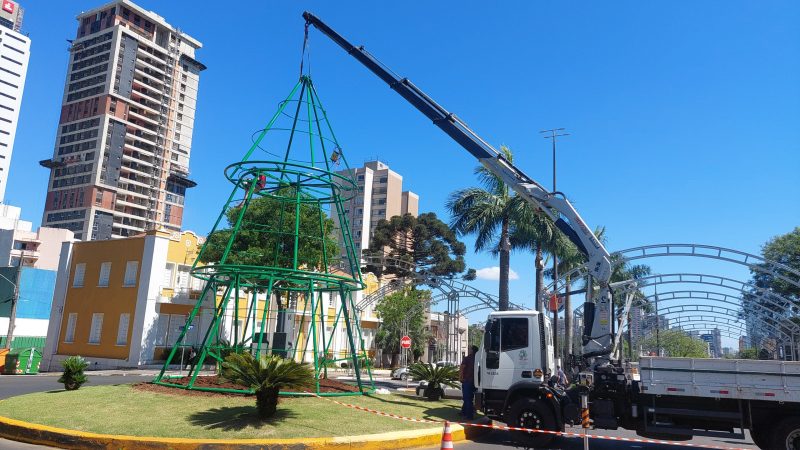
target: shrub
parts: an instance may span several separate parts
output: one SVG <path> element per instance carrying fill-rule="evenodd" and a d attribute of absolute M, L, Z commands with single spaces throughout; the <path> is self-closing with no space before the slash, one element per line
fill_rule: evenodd
<path fill-rule="evenodd" d="M 274 415 L 277 408 L 279 393 L 282 387 L 298 389 L 312 387 L 315 382 L 313 368 L 305 364 L 298 363 L 293 360 L 271 355 L 262 355 L 257 359 L 249 353 L 238 354 L 234 353 L 227 356 L 222 365 L 222 377 L 232 382 L 247 386 L 254 390 L 258 415 L 261 419 L 266 419 Z"/>
<path fill-rule="evenodd" d="M 416 363 L 409 366 L 409 373 L 414 380 L 427 382 L 424 392 L 424 396 L 433 401 L 439 400 L 444 395 L 443 388 L 445 386 L 459 388 L 460 386 L 458 382 L 459 375 L 459 371 L 458 367 L 446 365 L 438 366 L 432 364 Z"/>
<path fill-rule="evenodd" d="M 84 370 L 88 367 L 89 363 L 85 359 L 80 356 L 70 356 L 61 362 L 64 371 L 58 382 L 64 384 L 66 390 L 76 390 L 88 380 L 86 375 L 84 374 Z"/>

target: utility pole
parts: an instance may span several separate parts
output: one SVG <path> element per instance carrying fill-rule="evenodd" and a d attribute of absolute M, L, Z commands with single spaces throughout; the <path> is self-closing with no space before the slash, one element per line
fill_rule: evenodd
<path fill-rule="evenodd" d="M 558 265 L 557 255 L 552 252 L 553 260 L 553 284 L 556 297 L 556 304 L 553 313 L 553 335 L 554 351 L 556 356 L 560 355 L 558 348 L 558 307 L 557 302 L 558 284 L 558 271 L 557 267 Z M 553 192 L 557 192 L 556 175 L 556 158 L 557 138 L 570 135 L 563 132 L 566 128 L 555 128 L 557 129 L 542 130 L 539 134 L 547 134 L 542 138 L 551 139 L 552 147 Z M 565 316 L 570 313 L 565 308 Z M 565 320 L 565 325 L 571 324 Z M 568 332 L 565 326 L 565 336 Z"/>
<path fill-rule="evenodd" d="M 17 269 L 16 278 L 16 282 L 12 282 L 12 281 L 3 276 L 4 279 L 13 285 L 14 289 L 13 296 L 11 302 L 11 308 L 7 333 L 5 344 L 5 349 L 11 349 L 11 342 L 14 336 L 15 321 L 16 317 L 16 308 L 19 298 L 19 284 L 22 265 L 24 257 L 24 250 L 21 250 L 20 258 Z"/>

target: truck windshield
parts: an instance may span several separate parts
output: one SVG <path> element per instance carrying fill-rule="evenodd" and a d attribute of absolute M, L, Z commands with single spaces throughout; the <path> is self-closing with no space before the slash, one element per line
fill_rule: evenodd
<path fill-rule="evenodd" d="M 502 331 L 502 335 L 501 344 L 503 352 L 528 347 L 528 318 L 503 318 L 501 327 Z"/>

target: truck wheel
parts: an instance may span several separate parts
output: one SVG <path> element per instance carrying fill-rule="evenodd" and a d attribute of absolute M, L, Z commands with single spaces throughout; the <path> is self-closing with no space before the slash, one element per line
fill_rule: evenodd
<path fill-rule="evenodd" d="M 750 429 L 750 435 L 752 440 L 757 447 L 763 450 L 767 450 L 769 442 L 769 436 L 765 432 L 760 429 Z"/>
<path fill-rule="evenodd" d="M 523 428 L 556 431 L 555 421 L 551 409 L 541 402 L 531 398 L 522 398 L 515 401 L 508 410 L 506 418 L 506 423 L 510 426 Z M 528 445 L 532 447 L 546 446 L 554 439 L 555 435 L 547 433 L 527 432 L 516 432 L 517 436 Z"/>
<path fill-rule="evenodd" d="M 780 422 L 777 428 L 773 432 L 771 445 L 768 447 L 775 450 L 800 450 L 800 417 L 791 417 Z"/>

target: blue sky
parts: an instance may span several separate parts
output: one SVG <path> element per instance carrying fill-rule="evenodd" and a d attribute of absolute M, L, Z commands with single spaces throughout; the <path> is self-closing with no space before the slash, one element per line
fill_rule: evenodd
<path fill-rule="evenodd" d="M 356 44 L 362 44 L 397 73 L 408 77 L 445 107 L 456 113 L 491 144 L 511 146 L 519 168 L 549 187 L 551 183 L 550 146 L 537 131 L 564 126 L 572 135 L 559 142 L 558 187 L 570 198 L 590 226 L 606 225 L 610 251 L 654 243 L 692 242 L 723 246 L 756 253 L 766 240 L 800 225 L 800 83 L 800 6 L 795 2 L 548 2 L 210 2 L 141 0 L 138 4 L 155 11 L 205 44 L 196 57 L 209 67 L 201 77 L 191 163 L 192 178 L 200 184 L 188 194 L 184 227 L 207 233 L 228 189 L 221 170 L 245 152 L 253 131 L 262 127 L 297 79 L 303 24 L 301 12 L 308 8 Z M 472 172 L 476 162 L 401 98 L 314 29 L 310 34 L 312 74 L 338 136 L 354 166 L 378 156 L 404 177 L 404 187 L 420 194 L 420 211 L 433 211 L 447 219 L 443 204 L 450 191 L 477 184 Z M 100 1 L 26 2 L 24 31 L 32 38 L 32 53 L 5 202 L 24 207 L 24 217 L 39 224 L 46 190 L 46 171 L 36 163 L 52 154 L 68 56 L 66 39 L 74 37 L 77 13 L 100 5 Z M 714 266 L 687 260 L 648 261 L 658 273 L 701 271 L 747 279 L 747 271 L 730 265 Z M 533 294 L 532 255 L 514 253 L 511 266 L 520 276 L 510 284 L 513 301 L 530 302 Z M 497 265 L 489 255 L 469 253 L 468 264 L 478 269 Z M 496 293 L 496 282 L 477 281 L 475 286 Z"/>

